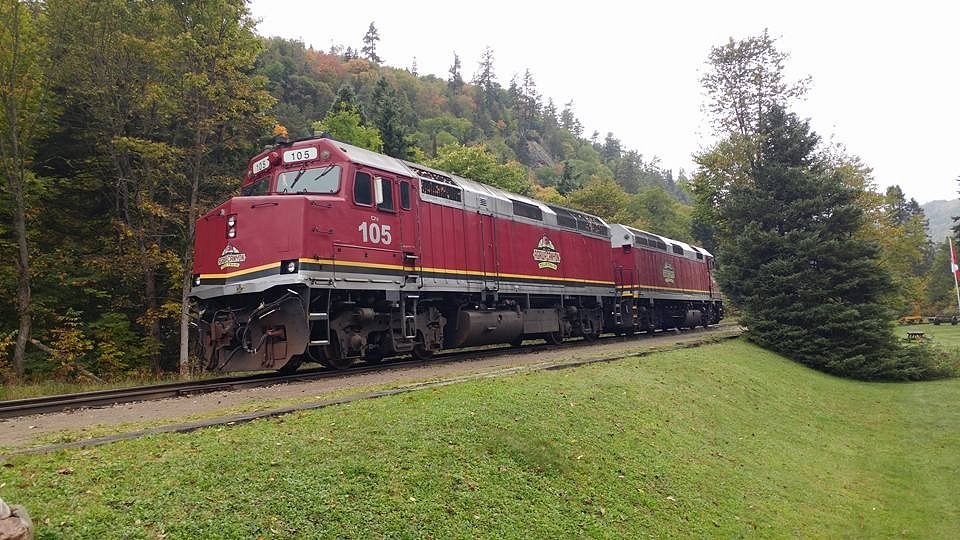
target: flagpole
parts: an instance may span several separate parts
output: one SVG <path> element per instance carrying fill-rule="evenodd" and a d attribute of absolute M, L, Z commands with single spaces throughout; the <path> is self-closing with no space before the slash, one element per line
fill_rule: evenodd
<path fill-rule="evenodd" d="M 958 278 L 957 276 L 958 272 L 953 267 L 958 263 L 955 259 L 955 252 L 952 243 L 952 238 L 948 236 L 948 240 L 950 244 L 951 258 L 952 263 L 951 268 L 955 283 L 955 290 L 957 297 L 958 309 L 958 313 L 960 313 L 960 284 L 958 284 Z"/>

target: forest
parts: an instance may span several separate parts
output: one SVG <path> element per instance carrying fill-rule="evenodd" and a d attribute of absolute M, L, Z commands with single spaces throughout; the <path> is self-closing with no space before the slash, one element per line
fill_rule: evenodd
<path fill-rule="evenodd" d="M 318 51 L 298 41 L 259 35 L 245 3 L 239 0 L 130 2 L 124 0 L 39 2 L 0 0 L 0 147 L 2 259 L 0 263 L 0 376 L 4 381 L 96 379 L 192 371 L 189 292 L 194 222 L 206 209 L 237 193 L 248 158 L 279 137 L 298 138 L 325 131 L 338 139 L 644 229 L 717 249 L 717 217 L 702 200 L 720 170 L 735 174 L 737 148 L 722 146 L 697 158 L 700 170 L 675 175 L 652 155 L 628 148 L 614 133 L 585 132 L 572 101 L 558 104 L 536 85 L 533 67 L 505 81 L 497 72 L 495 50 L 488 47 L 480 59 L 463 59 L 453 50 L 448 74 L 420 74 L 415 66 L 387 66 L 377 53 L 380 40 L 374 22 L 356 42 Z M 946 246 L 927 241 L 924 211 L 896 185 L 879 192 L 865 163 L 836 146 L 827 157 L 866 215 L 857 237 L 879 245 L 879 260 L 893 280 L 883 301 L 893 314 L 936 313 L 951 308 L 951 284 Z"/>

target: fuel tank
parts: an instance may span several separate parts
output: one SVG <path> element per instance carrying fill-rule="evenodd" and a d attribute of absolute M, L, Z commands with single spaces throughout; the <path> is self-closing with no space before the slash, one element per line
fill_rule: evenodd
<path fill-rule="evenodd" d="M 457 317 L 457 323 L 451 339 L 446 346 L 450 348 L 468 347 L 500 343 L 509 343 L 520 337 L 523 333 L 523 315 L 516 311 L 501 310 L 489 311 L 477 311 L 461 310 Z"/>
<path fill-rule="evenodd" d="M 700 310 L 687 310 L 685 317 L 685 326 L 690 327 L 700 326 L 703 322 L 703 312 Z"/>

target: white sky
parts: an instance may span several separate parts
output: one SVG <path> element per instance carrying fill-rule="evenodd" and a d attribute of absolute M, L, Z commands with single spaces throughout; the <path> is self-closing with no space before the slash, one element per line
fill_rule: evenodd
<path fill-rule="evenodd" d="M 560 107 L 570 99 L 586 133 L 612 131 L 627 148 L 637 149 L 647 158 L 658 156 L 665 168 L 693 170 L 692 154 L 712 141 L 709 126 L 700 108 L 703 101 L 699 81 L 710 47 L 768 30 L 782 51 L 790 52 L 789 71 L 797 76 L 812 75 L 813 83 L 805 101 L 795 107 L 825 139 L 841 143 L 873 168 L 877 185 L 901 184 L 907 196 L 922 202 L 956 198 L 960 170 L 960 2 L 856 2 L 808 0 L 779 6 L 772 0 L 753 2 L 610 2 L 567 3 L 487 0 L 477 3 L 356 0 L 347 4 L 301 0 L 253 0 L 251 8 L 263 35 L 297 39 L 324 51 L 335 43 L 359 48 L 370 21 L 374 21 L 381 37 L 377 52 L 389 66 L 410 67 L 415 56 L 419 72 L 446 78 L 455 51 L 461 56 L 463 78 L 471 80 L 483 48 L 488 45 L 494 50 L 496 74 L 505 87 L 512 76 L 530 68 L 541 92 Z"/>

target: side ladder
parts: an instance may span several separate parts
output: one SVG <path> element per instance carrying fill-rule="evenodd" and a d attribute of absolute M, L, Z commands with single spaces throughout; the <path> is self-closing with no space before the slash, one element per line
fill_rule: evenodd
<path fill-rule="evenodd" d="M 329 315 L 332 292 L 332 289 L 325 289 L 325 298 L 321 299 L 322 306 L 318 308 L 322 310 L 315 311 L 314 301 L 311 301 L 309 316 L 310 336 L 309 346 L 324 346 L 330 344 L 330 332 Z"/>

